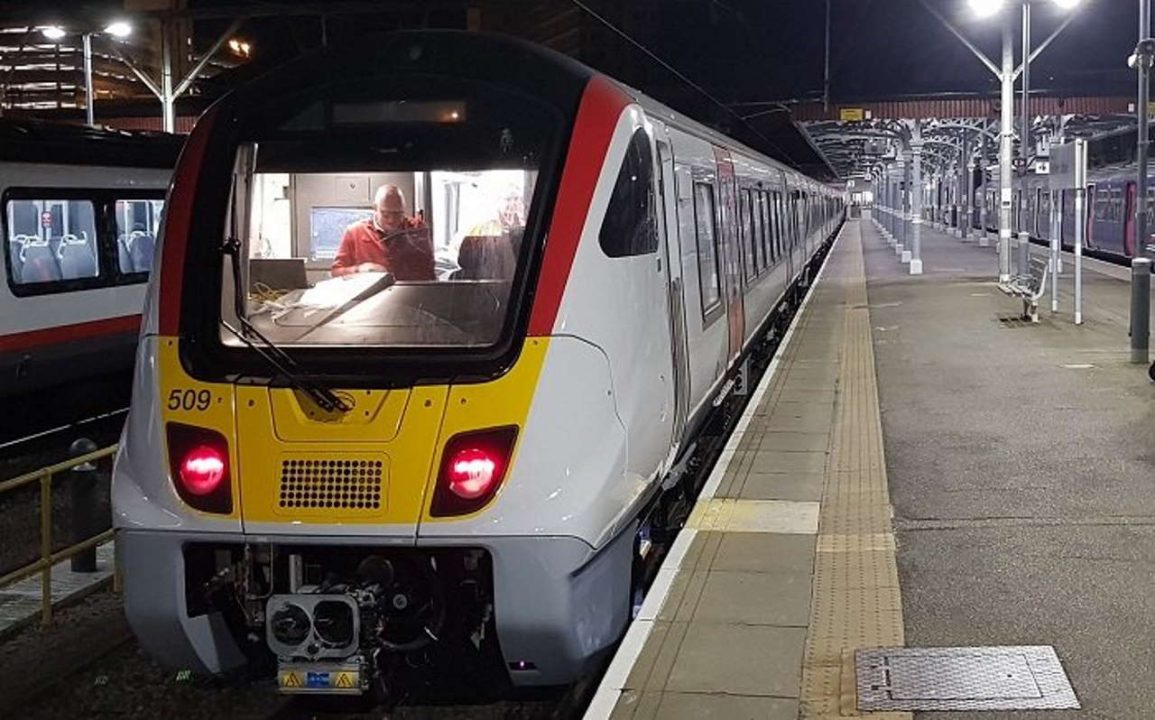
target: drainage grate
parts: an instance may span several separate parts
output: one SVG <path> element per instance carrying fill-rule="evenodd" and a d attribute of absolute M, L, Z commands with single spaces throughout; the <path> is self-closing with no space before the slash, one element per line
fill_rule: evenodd
<path fill-rule="evenodd" d="M 1079 709 L 1080 705 L 1053 648 L 1049 646 L 1009 646 L 1001 647 L 927 648 L 886 648 L 856 651 L 858 709 L 862 711 L 922 711 Z"/>
<path fill-rule="evenodd" d="M 1018 315 L 1010 316 L 997 316 L 1000 326 L 1013 329 L 1017 328 L 1036 327 L 1040 324 L 1032 321 L 1028 318 L 1024 318 Z"/>

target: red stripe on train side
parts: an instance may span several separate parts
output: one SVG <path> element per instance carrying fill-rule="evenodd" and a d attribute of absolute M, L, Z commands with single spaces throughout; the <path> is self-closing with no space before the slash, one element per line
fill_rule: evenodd
<path fill-rule="evenodd" d="M 529 336 L 546 336 L 552 333 L 597 182 L 619 117 L 632 100 L 621 88 L 603 76 L 594 76 L 585 89 L 578 110 L 546 242 L 545 253 L 530 318 L 528 332 Z"/>
<path fill-rule="evenodd" d="M 141 316 L 137 314 L 41 329 L 5 335 L 0 335 L 0 352 L 24 351 L 39 347 L 95 338 L 109 335 L 139 333 Z"/>
<path fill-rule="evenodd" d="M 211 108 L 196 124 L 182 151 L 177 165 L 167 206 L 160 269 L 158 324 L 159 334 L 173 336 L 179 333 L 182 292 L 186 253 L 190 230 L 196 190 L 216 111 Z"/>

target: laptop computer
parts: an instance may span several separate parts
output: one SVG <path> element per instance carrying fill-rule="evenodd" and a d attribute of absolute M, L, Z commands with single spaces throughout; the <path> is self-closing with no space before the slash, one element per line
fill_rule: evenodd
<path fill-rule="evenodd" d="M 264 285 L 273 290 L 282 291 L 289 291 L 309 287 L 306 271 L 306 263 L 304 258 L 252 258 L 250 262 L 250 287 L 254 287 L 259 283 Z"/>

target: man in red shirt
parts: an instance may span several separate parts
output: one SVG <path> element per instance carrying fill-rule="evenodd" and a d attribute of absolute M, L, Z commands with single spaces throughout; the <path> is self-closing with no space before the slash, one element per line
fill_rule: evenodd
<path fill-rule="evenodd" d="M 374 212 L 372 217 L 352 224 L 346 229 L 331 269 L 333 277 L 362 272 L 390 272 L 397 281 L 430 281 L 435 279 L 432 237 L 422 221 L 406 217 L 404 199 L 400 190 L 394 185 L 383 185 L 376 190 L 374 201 Z"/>

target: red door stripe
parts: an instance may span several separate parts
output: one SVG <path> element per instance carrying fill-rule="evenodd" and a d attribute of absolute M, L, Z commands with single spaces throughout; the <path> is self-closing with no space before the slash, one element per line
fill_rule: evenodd
<path fill-rule="evenodd" d="M 628 95 L 607 77 L 596 76 L 591 79 L 584 92 L 578 111 L 546 243 L 545 252 L 529 323 L 528 334 L 532 336 L 546 336 L 552 333 L 597 182 L 619 118 L 631 101 Z"/>
<path fill-rule="evenodd" d="M 192 211 L 203 162 L 217 111 L 211 108 L 196 124 L 180 155 L 167 205 L 160 265 L 159 308 L 158 328 L 161 335 L 176 336 L 179 332 L 181 303 L 186 254 L 192 218 Z"/>
<path fill-rule="evenodd" d="M 9 352 L 26 351 L 34 348 L 83 340 L 118 334 L 129 334 L 139 332 L 141 317 L 139 314 L 60 326 L 4 335 L 0 335 L 0 352 Z"/>

